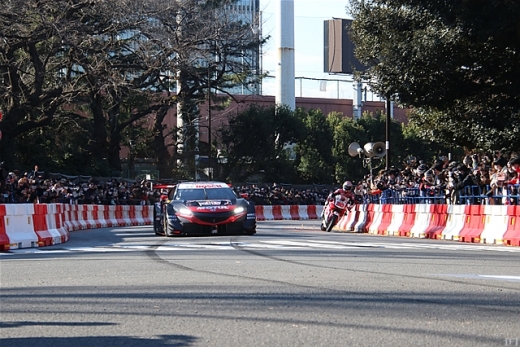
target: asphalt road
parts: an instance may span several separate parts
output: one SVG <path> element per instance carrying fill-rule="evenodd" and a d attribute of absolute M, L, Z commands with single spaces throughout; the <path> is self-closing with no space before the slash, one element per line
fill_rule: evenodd
<path fill-rule="evenodd" d="M 113 228 L 72 232 L 70 242 L 57 246 L 0 253 L 1 289 L 0 314 L 0 347 L 139 346 L 224 346 L 228 347 L 267 346 L 520 346 L 520 248 L 344 233 L 326 233 L 319 230 L 317 221 L 260 221 L 257 236 L 178 238 L 155 237 L 150 227 Z"/>

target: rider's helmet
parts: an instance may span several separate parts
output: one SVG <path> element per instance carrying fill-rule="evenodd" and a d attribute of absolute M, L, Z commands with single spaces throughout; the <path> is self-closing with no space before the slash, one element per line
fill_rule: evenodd
<path fill-rule="evenodd" d="M 343 190 L 347 191 L 351 191 L 353 189 L 353 185 L 351 181 L 345 181 L 343 184 Z"/>

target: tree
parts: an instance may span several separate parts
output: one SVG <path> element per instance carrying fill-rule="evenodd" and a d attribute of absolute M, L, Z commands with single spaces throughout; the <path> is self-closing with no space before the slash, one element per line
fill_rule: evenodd
<path fill-rule="evenodd" d="M 258 36 L 258 19 L 248 22 L 241 21 L 239 12 L 230 8 L 237 0 L 217 0 L 209 1 L 185 0 L 166 7 L 159 4 L 154 16 L 153 25 L 148 28 L 147 34 L 156 44 L 161 56 L 167 58 L 164 69 L 170 76 L 174 76 L 178 92 L 174 98 L 177 107 L 178 127 L 174 133 L 175 141 L 185 162 L 192 166 L 196 144 L 197 125 L 208 121 L 200 118 L 199 105 L 210 97 L 215 98 L 218 91 L 220 98 L 224 95 L 232 97 L 233 88 L 240 86 L 248 87 L 257 85 L 261 78 L 257 56 L 253 53 L 266 41 Z"/>
<path fill-rule="evenodd" d="M 518 142 L 520 118 L 520 45 L 520 2 L 508 0 L 489 1 L 483 0 L 469 2 L 464 0 L 446 1 L 412 0 L 393 1 L 377 0 L 371 1 L 351 0 L 349 9 L 354 18 L 351 30 L 351 36 L 356 46 L 356 56 L 370 67 L 363 77 L 369 80 L 372 90 L 384 96 L 392 96 L 402 104 L 417 109 L 410 121 L 421 125 L 421 135 L 425 138 L 440 140 L 446 143 L 484 148 L 490 148 Z"/>
<path fill-rule="evenodd" d="M 252 174 L 262 172 L 265 180 L 272 182 L 295 179 L 293 174 L 286 146 L 295 143 L 303 135 L 301 122 L 289 108 L 283 106 L 263 108 L 252 104 L 250 107 L 230 117 L 229 124 L 221 126 L 217 131 L 218 142 L 222 152 L 227 161 L 220 176 L 221 180 L 243 181 Z"/>
<path fill-rule="evenodd" d="M 92 123 L 89 146 L 85 150 L 90 154 L 82 164 L 86 166 L 105 157 L 112 168 L 119 169 L 119 148 L 121 131 L 135 120 L 151 112 L 140 109 L 123 123 L 118 122 L 119 108 L 124 101 L 132 98 L 131 92 L 147 92 L 142 90 L 148 83 L 149 70 L 153 70 L 154 66 L 146 53 L 146 45 L 137 45 L 135 41 L 141 38 L 138 28 L 141 23 L 145 23 L 148 17 L 139 4 L 129 0 L 105 1 L 65 1 L 9 0 L 0 10 L 0 36 L 4 38 L 0 43 L 0 105 L 5 115 L 0 127 L 5 136 L 0 147 L 0 155 L 13 163 L 22 145 L 23 135 L 38 129 L 55 133 L 50 125 L 76 117 L 78 125 L 83 123 L 81 119 L 92 116 Z"/>
<path fill-rule="evenodd" d="M 295 148 L 297 155 L 295 166 L 301 180 L 306 183 L 331 183 L 334 161 L 332 154 L 333 136 L 332 129 L 324 114 L 319 110 L 310 110 L 306 113 L 301 109 L 296 109 L 296 116 L 301 119 L 304 128 L 304 132 Z"/>
<path fill-rule="evenodd" d="M 163 120 L 169 109 L 176 104 L 180 106 L 180 114 L 189 125 L 196 125 L 199 103 L 204 100 L 209 89 L 222 90 L 245 81 L 252 81 L 258 72 L 243 59 L 245 51 L 261 41 L 251 28 L 221 9 L 234 2 L 230 0 L 200 1 L 193 0 L 175 1 L 166 3 L 154 0 L 139 1 L 125 0 L 106 1 L 66 0 L 9 0 L 0 10 L 0 84 L 0 108 L 5 115 L 0 125 L 3 136 L 0 157 L 14 165 L 20 150 L 20 142 L 28 133 L 37 134 L 34 130 L 49 131 L 49 125 L 76 118 L 78 124 L 84 124 L 83 119 L 89 119 L 88 126 L 82 128 L 91 130 L 88 146 L 82 151 L 87 154 L 81 162 L 86 166 L 109 168 L 104 173 L 120 172 L 121 168 L 119 154 L 122 143 L 128 143 L 128 128 L 148 115 L 156 115 L 154 135 L 160 163 L 173 163 L 166 148 Z M 171 94 L 171 83 L 174 76 L 181 80 L 177 95 Z M 216 56 L 220 57 L 210 66 L 206 63 Z M 182 131 L 193 133 L 196 129 L 192 126 Z"/>

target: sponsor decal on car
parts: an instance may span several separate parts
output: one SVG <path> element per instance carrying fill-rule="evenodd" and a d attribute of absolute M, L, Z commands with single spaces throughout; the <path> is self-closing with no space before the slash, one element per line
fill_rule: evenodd
<path fill-rule="evenodd" d="M 203 189 L 222 188 L 229 188 L 228 184 L 223 183 L 213 182 L 211 183 L 183 183 L 178 186 L 178 189 Z"/>
<path fill-rule="evenodd" d="M 232 206 L 203 206 L 195 208 L 196 211 L 212 211 L 210 212 L 219 211 L 228 211 L 232 209 Z"/>
<path fill-rule="evenodd" d="M 231 205 L 231 201 L 229 200 L 197 200 L 199 201 L 194 201 L 200 206 L 226 206 Z"/>

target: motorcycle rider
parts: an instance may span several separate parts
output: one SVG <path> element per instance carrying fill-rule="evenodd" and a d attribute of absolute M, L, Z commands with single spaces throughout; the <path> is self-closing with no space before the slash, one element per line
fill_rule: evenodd
<path fill-rule="evenodd" d="M 329 194 L 326 201 L 327 207 L 323 209 L 321 217 L 323 218 L 328 207 L 328 206 L 327 202 L 333 200 L 335 196 L 340 195 L 346 200 L 350 211 L 350 207 L 354 204 L 355 200 L 354 187 L 351 181 L 345 181 L 342 186 L 342 188 L 339 188 Z"/>
<path fill-rule="evenodd" d="M 342 186 L 342 188 L 340 188 L 329 194 L 327 200 L 331 200 L 332 199 L 337 195 L 342 195 L 351 205 L 355 200 L 354 187 L 351 181 L 345 181 Z"/>

